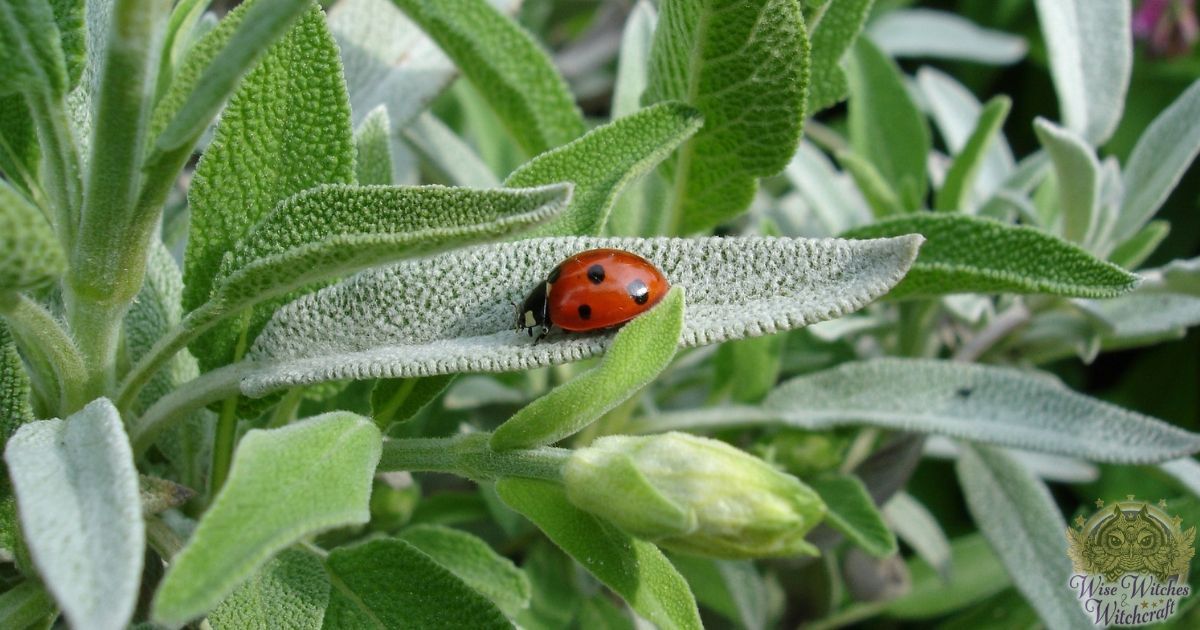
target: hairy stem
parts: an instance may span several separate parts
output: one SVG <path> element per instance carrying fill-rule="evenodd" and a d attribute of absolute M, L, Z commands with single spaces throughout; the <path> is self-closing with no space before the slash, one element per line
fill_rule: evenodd
<path fill-rule="evenodd" d="M 217 323 L 226 312 L 213 302 L 208 302 L 190 313 L 177 325 L 161 337 L 156 342 L 131 369 L 118 387 L 115 399 L 117 407 L 124 412 L 130 409 L 143 386 L 177 353 L 193 340 Z"/>
<path fill-rule="evenodd" d="M 236 441 L 238 399 L 240 391 L 235 390 L 224 402 L 215 430 L 208 496 L 210 500 L 216 496 L 226 479 L 231 465 Z M 235 350 L 233 361 L 235 365 L 240 362 L 245 352 L 247 344 L 248 328 L 251 311 L 248 309 L 242 312 L 240 328 L 241 332 Z"/>
<path fill-rule="evenodd" d="M 188 382 L 156 401 L 130 428 L 130 436 L 135 456 L 141 455 L 150 447 L 161 432 L 172 424 L 186 418 L 190 413 L 238 392 L 239 383 L 253 366 L 248 361 L 226 366 L 206 373 Z"/>
<path fill-rule="evenodd" d="M 34 382 L 53 383 L 57 391 L 59 413 L 64 416 L 80 408 L 87 402 L 82 387 L 86 379 L 86 369 L 79 351 L 70 337 L 57 320 L 44 307 L 25 296 L 20 294 L 0 300 L 0 311 L 8 322 L 14 338 L 25 355 L 31 359 L 30 363 L 34 371 Z"/>
<path fill-rule="evenodd" d="M 561 480 L 561 468 L 572 451 L 567 449 L 544 447 L 524 450 L 494 451 L 488 445 L 491 435 L 487 433 L 469 433 L 446 438 L 384 439 L 382 457 L 377 471 L 428 471 L 454 474 L 478 481 L 488 481 L 506 477 L 520 477 L 556 481 Z"/>

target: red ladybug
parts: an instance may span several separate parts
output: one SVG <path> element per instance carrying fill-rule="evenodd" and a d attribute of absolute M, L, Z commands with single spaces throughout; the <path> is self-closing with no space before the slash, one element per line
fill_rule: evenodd
<path fill-rule="evenodd" d="M 534 328 L 542 328 L 537 340 L 544 338 L 552 325 L 573 332 L 593 331 L 619 326 L 652 307 L 666 294 L 670 286 L 664 275 L 651 263 L 638 255 L 621 250 L 604 248 L 585 251 L 564 260 L 551 271 L 546 279 L 530 292 L 518 310 L 515 324 L 518 332 L 524 329 L 532 336 Z"/>

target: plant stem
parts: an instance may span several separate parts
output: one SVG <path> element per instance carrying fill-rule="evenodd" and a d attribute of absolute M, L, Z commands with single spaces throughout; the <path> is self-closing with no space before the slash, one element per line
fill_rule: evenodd
<path fill-rule="evenodd" d="M 26 100 L 38 132 L 39 143 L 44 155 L 44 171 L 42 175 L 53 211 L 54 217 L 53 221 L 59 240 L 65 251 L 70 252 L 75 243 L 79 209 L 82 202 L 82 185 L 78 148 L 67 119 L 64 100 L 47 95 L 30 93 Z"/>
<path fill-rule="evenodd" d="M 932 354 L 930 330 L 934 316 L 938 313 L 938 304 L 937 300 L 921 300 L 923 301 L 905 302 L 899 305 L 900 311 L 898 351 L 898 356 L 909 357 L 923 357 Z"/>
<path fill-rule="evenodd" d="M 238 398 L 241 392 L 235 389 L 225 401 L 215 429 L 212 463 L 210 470 L 209 497 L 210 501 L 219 491 L 228 476 L 236 440 Z M 241 332 L 235 350 L 233 360 L 235 366 L 243 358 L 247 344 L 248 328 L 251 311 L 248 309 L 242 312 L 240 327 Z"/>
<path fill-rule="evenodd" d="M 8 322 L 14 338 L 31 362 L 35 372 L 36 381 L 55 384 L 58 396 L 59 412 L 64 416 L 80 408 L 87 402 L 82 389 L 87 373 L 83 359 L 71 338 L 60 324 L 44 307 L 23 295 L 19 294 L 0 300 L 0 311 Z"/>
<path fill-rule="evenodd" d="M 1032 314 L 1023 301 L 1017 301 L 1009 308 L 992 320 L 990 324 L 973 337 L 955 352 L 953 359 L 957 361 L 974 362 L 1007 336 L 1028 322 Z"/>
<path fill-rule="evenodd" d="M 183 419 L 190 413 L 218 400 L 226 398 L 239 391 L 238 387 L 241 380 L 252 368 L 252 364 L 248 362 L 239 362 L 206 373 L 197 378 L 183 384 L 178 388 L 156 401 L 130 428 L 130 436 L 135 457 L 145 452 L 154 442 L 158 435 L 172 423 Z"/>
<path fill-rule="evenodd" d="M 267 424 L 267 428 L 276 428 L 284 426 L 290 423 L 295 419 L 297 411 L 303 401 L 304 387 L 295 387 L 290 389 L 276 406 L 271 418 Z"/>
<path fill-rule="evenodd" d="M 213 302 L 208 302 L 187 315 L 180 323 L 161 337 L 156 342 L 131 369 L 116 390 L 115 403 L 122 412 L 129 410 L 141 389 L 166 362 L 189 343 L 217 323 L 226 312 Z"/>
<path fill-rule="evenodd" d="M 377 468 L 380 472 L 401 470 L 442 472 L 459 475 L 477 481 L 489 481 L 504 477 L 518 477 L 557 481 L 561 479 L 561 468 L 570 454 L 570 450 L 551 447 L 494 452 L 488 445 L 490 433 L 471 433 L 442 438 L 384 439 L 382 458 Z"/>
<path fill-rule="evenodd" d="M 115 304 L 103 302 L 95 302 L 83 307 L 77 301 L 79 297 L 68 291 L 65 295 L 72 333 L 77 341 L 84 361 L 86 376 L 82 382 L 85 399 L 90 400 L 109 394 L 115 376 L 118 347 L 123 316 L 128 309 L 128 303 Z"/>

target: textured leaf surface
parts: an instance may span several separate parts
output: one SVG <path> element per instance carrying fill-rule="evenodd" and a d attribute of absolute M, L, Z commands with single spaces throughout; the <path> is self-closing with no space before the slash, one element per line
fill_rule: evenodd
<path fill-rule="evenodd" d="M 658 548 L 650 543 L 633 538 L 600 519 L 577 508 L 568 501 L 560 485 L 543 481 L 511 478 L 498 481 L 495 488 L 504 502 L 533 521 L 552 540 L 593 575 L 620 596 L 644 618 L 665 629 L 702 627 L 694 599 L 685 581 Z"/>
<path fill-rule="evenodd" d="M 756 188 L 756 178 L 775 174 L 786 166 L 797 146 L 804 117 L 810 52 L 799 0 L 756 0 L 745 2 L 730 0 L 669 0 L 663 3 L 651 55 L 648 85 L 642 102 L 680 101 L 695 107 L 704 115 L 704 128 L 684 146 L 678 159 L 673 162 L 675 196 L 671 213 L 678 225 L 671 226 L 677 233 L 690 233 L 710 228 L 742 212 L 749 204 Z"/>
<path fill-rule="evenodd" d="M 182 315 L 181 299 L 183 287 L 181 272 L 171 254 L 161 242 L 156 241 L 151 245 L 144 284 L 123 322 L 124 326 L 126 350 L 130 362 L 137 362 L 150 350 L 155 342 L 180 322 Z M 199 371 L 195 358 L 184 349 L 169 360 L 166 368 L 156 373 L 139 395 L 140 405 L 145 408 L 183 383 L 196 377 Z"/>
<path fill-rule="evenodd" d="M 429 35 L 487 99 L 518 142 L 532 156 L 572 141 L 585 131 L 584 123 L 565 82 L 542 49 L 526 31 L 483 0 L 465 0 L 449 3 L 436 0 L 395 0 L 396 4 Z"/>
<path fill-rule="evenodd" d="M 401 532 L 398 537 L 423 552 L 475 590 L 489 599 L 506 615 L 511 618 L 529 605 L 531 594 L 530 582 L 523 572 L 508 559 L 500 555 L 481 539 L 465 532 L 437 525 L 416 525 Z"/>
<path fill-rule="evenodd" d="M 1137 285 L 1138 277 L 1075 246 L 1032 227 L 1011 225 L 987 219 L 955 214 L 920 213 L 916 215 L 901 217 L 854 229 L 841 236 L 852 238 L 875 238 L 901 234 L 920 233 L 927 239 L 916 262 L 906 278 L 889 296 L 897 298 L 971 292 L 1048 293 L 1058 295 L 1084 297 L 1112 297 L 1132 290 Z"/>
<path fill-rule="evenodd" d="M 61 97 L 67 90 L 67 71 L 60 36 L 51 3 L 46 0 L 9 0 L 0 6 L 0 96 L 16 92 L 29 92 L 40 93 Z"/>
<path fill-rule="evenodd" d="M 382 106 L 373 109 L 356 131 L 355 138 L 357 149 L 356 169 L 357 173 L 357 182 L 362 185 L 388 185 L 392 183 L 392 160 L 389 146 L 390 126 L 386 108 Z"/>
<path fill-rule="evenodd" d="M 298 549 L 287 549 L 269 561 L 251 578 L 235 590 L 216 608 L 207 615 L 207 622 L 216 630 L 287 628 L 316 630 L 321 628 L 329 597 L 330 585 L 320 558 Z"/>
<path fill-rule="evenodd" d="M 30 397 L 30 381 L 7 326 L 0 320 L 0 451 L 2 451 L 10 436 L 22 425 L 33 419 Z"/>
<path fill-rule="evenodd" d="M 1013 459 L 995 449 L 967 446 L 958 460 L 957 472 L 969 508 L 975 522 L 1003 563 L 1017 588 L 1050 628 L 1093 628 L 1071 590 L 1066 587 L 1072 571 L 1065 536 L 1067 525 L 1047 487 Z"/>
<path fill-rule="evenodd" d="M 249 395 L 262 395 L 279 387 L 330 380 L 420 376 L 465 371 L 512 371 L 582 359 L 600 354 L 612 341 L 612 333 L 580 335 L 553 334 L 538 345 L 514 332 L 513 305 L 565 258 L 588 248 L 615 247 L 636 253 L 655 263 L 673 285 L 686 289 L 688 305 L 680 345 L 688 347 L 787 330 L 852 312 L 889 290 L 905 272 L 921 241 L 917 236 L 867 242 L 771 238 L 639 239 L 570 238 L 535 239 L 464 249 L 425 259 L 367 271 L 283 307 L 259 336 L 250 354 L 256 363 L 241 388 Z"/>
<path fill-rule="evenodd" d="M 307 535 L 337 526 L 367 522 L 371 480 L 381 452 L 379 432 L 369 420 L 346 412 L 334 412 L 274 430 L 252 430 L 242 438 L 234 457 L 228 480 L 199 523 L 189 543 L 177 554 L 159 587 L 154 604 L 154 617 L 165 623 L 183 623 L 211 609 L 264 564 L 275 553 Z"/>
<path fill-rule="evenodd" d="M 537 157 L 519 168 L 505 180 L 504 185 L 510 187 L 523 187 L 570 181 L 575 185 L 574 195 L 569 208 L 563 215 L 534 230 L 532 234 L 541 236 L 560 235 L 594 235 L 600 232 L 618 195 L 627 183 L 650 170 L 699 129 L 702 121 L 696 111 L 678 103 L 663 103 L 640 111 L 593 130 L 575 141 Z"/>
<path fill-rule="evenodd" d="M 884 521 L 883 517 L 863 483 L 856 477 L 849 475 L 829 475 L 808 480 L 809 485 L 818 493 L 828 509 L 825 515 L 825 522 L 843 534 L 852 542 L 874 556 L 885 557 L 897 553 L 897 544 L 895 536 Z"/>
<path fill-rule="evenodd" d="M 140 584 L 143 558 L 144 532 L 137 477 L 132 452 L 119 415 L 108 399 L 98 399 L 64 420 L 53 419 L 26 424 L 10 438 L 4 453 L 18 503 L 21 527 L 34 562 L 46 586 L 73 627 L 124 629 L 132 615 Z"/>
<path fill-rule="evenodd" d="M 496 450 L 530 448 L 552 444 L 575 433 L 634 395 L 653 380 L 669 364 L 677 349 L 684 322 L 684 297 L 682 289 L 675 287 L 653 308 L 622 327 L 616 334 L 599 365 L 554 389 L 521 409 L 494 432 L 489 445 Z"/>
<path fill-rule="evenodd" d="M 811 116 L 846 99 L 849 88 L 842 61 L 846 53 L 859 35 L 869 15 L 874 0 L 837 0 L 825 3 L 819 19 L 810 24 L 812 45 L 811 55 L 812 71 L 807 100 L 807 115 Z"/>
<path fill-rule="evenodd" d="M 869 31 L 870 38 L 883 52 L 892 57 L 942 58 L 1000 65 L 1012 64 L 1024 57 L 1028 47 L 1023 38 L 1001 31 L 982 28 L 965 18 L 950 12 L 916 8 L 888 11 L 872 22 Z"/>
<path fill-rule="evenodd" d="M 6 181 L 0 179 L 0 292 L 21 291 L 41 286 L 60 276 L 66 270 L 66 258 L 50 225 L 40 211 L 28 201 Z"/>
<path fill-rule="evenodd" d="M 1148 463 L 1164 461 L 1200 451 L 1200 436 L 1147 416 L 1130 411 L 1075 393 L 1045 373 L 933 360 L 878 359 L 873 361 L 848 363 L 820 373 L 796 378 L 778 387 L 764 404 L 765 410 L 787 424 L 809 429 L 865 424 L 899 430 L 926 432 L 985 443 L 1117 463 Z"/>
<path fill-rule="evenodd" d="M 496 606 L 426 554 L 407 542 L 395 539 L 377 539 L 364 544 L 334 549 L 325 562 L 333 586 L 323 627 L 333 630 L 367 628 L 510 628 L 510 624 Z"/>
<path fill-rule="evenodd" d="M 654 5 L 648 0 L 639 0 L 630 11 L 623 30 L 618 58 L 617 74 L 614 81 L 611 111 L 614 119 L 632 114 L 639 109 L 641 98 L 648 81 L 648 61 L 658 18 Z"/>
<path fill-rule="evenodd" d="M 1131 8 L 1129 0 L 1037 0 L 1035 4 L 1064 123 L 1067 128 L 1080 134 L 1094 145 L 1099 145 L 1110 137 L 1121 118 L 1132 67 Z"/>
<path fill-rule="evenodd" d="M 1060 232 L 1066 240 L 1078 243 L 1090 242 L 1090 236 L 1097 226 L 1097 215 L 1100 204 L 1100 164 L 1091 148 L 1080 136 L 1039 118 L 1034 125 L 1038 138 L 1050 157 L 1055 171 L 1058 193 L 1058 213 L 1062 227 Z"/>

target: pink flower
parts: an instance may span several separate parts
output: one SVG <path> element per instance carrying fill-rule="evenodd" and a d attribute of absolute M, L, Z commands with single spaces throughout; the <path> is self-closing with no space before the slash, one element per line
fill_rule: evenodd
<path fill-rule="evenodd" d="M 1200 35 L 1200 27 L 1195 10 L 1195 0 L 1143 0 L 1133 16 L 1132 29 L 1135 38 L 1146 42 L 1150 54 L 1162 56 L 1175 56 L 1188 54 Z"/>

